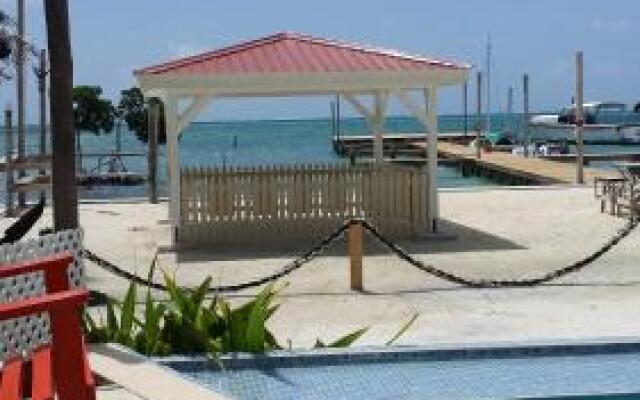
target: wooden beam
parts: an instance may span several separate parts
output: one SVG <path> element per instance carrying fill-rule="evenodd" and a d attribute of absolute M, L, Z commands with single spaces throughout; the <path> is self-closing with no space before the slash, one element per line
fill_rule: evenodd
<path fill-rule="evenodd" d="M 359 101 L 356 97 L 349 93 L 341 93 L 344 99 L 356 109 L 365 119 L 369 124 L 373 125 L 374 121 L 374 113 L 368 110 L 366 106 Z"/>
<path fill-rule="evenodd" d="M 183 112 L 178 115 L 177 120 L 177 124 L 176 129 L 179 135 L 195 118 L 196 118 L 198 114 L 204 110 L 210 103 L 213 97 L 207 96 L 195 96 L 190 104 Z"/>
<path fill-rule="evenodd" d="M 422 108 L 417 105 L 405 91 L 398 91 L 394 93 L 398 99 L 412 115 L 416 118 L 428 129 L 429 125 L 427 114 Z"/>

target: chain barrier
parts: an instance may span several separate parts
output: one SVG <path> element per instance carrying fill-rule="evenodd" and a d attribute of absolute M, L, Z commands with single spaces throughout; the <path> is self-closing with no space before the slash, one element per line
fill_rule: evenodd
<path fill-rule="evenodd" d="M 321 254 L 332 244 L 343 237 L 344 232 L 353 224 L 360 224 L 376 239 L 401 259 L 422 271 L 438 278 L 457 284 L 473 288 L 498 288 L 531 287 L 540 285 L 579 271 L 594 262 L 614 247 L 637 227 L 640 222 L 636 219 L 631 219 L 628 224 L 596 251 L 583 259 L 535 278 L 508 280 L 482 279 L 472 279 L 453 274 L 417 259 L 387 238 L 371 223 L 363 219 L 352 219 L 342 225 L 320 242 L 297 258 L 288 263 L 277 272 L 248 282 L 232 285 L 218 286 L 209 288 L 210 293 L 232 292 L 259 286 L 279 279 L 297 270 Z M 121 278 L 158 290 L 167 291 L 167 287 L 150 279 L 145 279 L 120 267 L 89 250 L 85 249 L 82 255 L 88 260 L 103 269 Z M 151 267 L 155 268 L 155 257 Z"/>
<path fill-rule="evenodd" d="M 353 222 L 349 221 L 338 228 L 324 239 L 300 256 L 288 263 L 281 269 L 273 274 L 240 284 L 210 287 L 209 293 L 233 292 L 249 288 L 260 286 L 269 282 L 277 280 L 289 274 L 305 265 L 322 253 L 337 240 L 342 238 L 345 231 Z M 82 254 L 84 258 L 101 268 L 119 277 L 144 286 L 163 291 L 169 290 L 165 285 L 155 282 L 150 279 L 145 279 L 124 269 L 101 257 L 89 250 L 85 249 Z M 155 257 L 151 267 L 155 267 Z"/>
<path fill-rule="evenodd" d="M 473 288 L 499 288 L 532 287 L 540 285 L 579 271 L 595 261 L 614 247 L 623 239 L 629 235 L 638 225 L 639 221 L 636 219 L 630 219 L 627 225 L 624 227 L 601 247 L 593 253 L 581 260 L 562 268 L 557 269 L 539 277 L 517 280 L 508 280 L 472 279 L 459 276 L 423 262 L 415 258 L 399 246 L 383 236 L 377 228 L 365 220 L 361 220 L 357 221 L 379 241 L 388 248 L 401 259 L 407 262 L 422 271 L 439 278 L 454 283 Z"/>

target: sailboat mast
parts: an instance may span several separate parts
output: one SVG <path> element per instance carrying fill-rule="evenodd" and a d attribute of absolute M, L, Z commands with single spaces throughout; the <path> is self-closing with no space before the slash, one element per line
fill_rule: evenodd
<path fill-rule="evenodd" d="M 486 94 L 486 133 L 488 134 L 491 130 L 491 55 L 492 49 L 491 38 L 488 34 L 487 41 L 486 68 L 486 83 L 487 87 Z"/>

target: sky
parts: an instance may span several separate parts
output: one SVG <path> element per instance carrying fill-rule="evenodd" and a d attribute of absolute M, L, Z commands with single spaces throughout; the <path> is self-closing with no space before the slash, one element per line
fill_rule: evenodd
<path fill-rule="evenodd" d="M 515 110 L 521 110 L 521 82 L 523 72 L 530 75 L 531 89 L 530 100 L 533 110 L 554 110 L 570 102 L 574 86 L 574 57 L 577 50 L 585 51 L 585 100 L 614 100 L 632 104 L 640 102 L 640 0 L 482 0 L 325 0 L 321 1 L 299 0 L 69 0 L 75 84 L 101 85 L 107 97 L 117 100 L 120 90 L 135 85 L 132 70 L 170 59 L 220 47 L 282 31 L 292 31 L 401 50 L 407 52 L 467 62 L 484 68 L 487 38 L 490 34 L 493 47 L 491 94 L 493 112 L 506 109 L 507 88 L 511 85 L 515 90 Z M 288 99 L 232 100 L 217 101 L 199 116 L 197 120 L 272 119 L 327 117 L 329 108 L 327 98 L 292 98 Z M 46 47 L 45 26 L 41 0 L 26 0 L 28 34 L 37 47 Z M 439 113 L 462 113 L 462 88 L 454 87 L 441 91 Z M 1 81 L 0 86 L 0 105 L 15 104 L 15 88 L 13 82 Z M 27 120 L 36 121 L 36 88 L 30 73 L 29 95 Z M 14 15 L 16 0 L 0 0 L 0 8 Z M 399 104 L 391 104 L 390 114 L 404 114 Z M 469 99 L 475 98 L 475 85 L 470 82 Z M 345 107 L 345 114 L 350 115 L 354 112 Z"/>

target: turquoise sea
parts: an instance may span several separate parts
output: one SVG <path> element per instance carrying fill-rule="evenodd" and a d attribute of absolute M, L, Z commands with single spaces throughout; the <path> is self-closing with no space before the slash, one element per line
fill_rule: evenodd
<path fill-rule="evenodd" d="M 186 166 L 242 166 L 346 162 L 334 154 L 331 144 L 332 134 L 331 121 L 327 119 L 309 119 L 305 120 L 279 120 L 212 122 L 195 122 L 184 131 L 180 140 L 181 165 Z M 125 187 L 103 186 L 105 187 L 82 188 L 80 195 L 84 198 L 103 198 L 146 195 L 146 186 Z M 495 185 L 495 183 L 482 178 L 463 178 L 455 167 L 440 167 L 440 187 L 460 187 L 484 185 Z M 115 148 L 115 133 L 97 136 L 91 133 L 82 133 L 83 153 L 107 152 Z M 422 132 L 423 128 L 415 119 L 406 117 L 391 117 L 386 120 L 385 132 L 412 133 Z M 439 119 L 439 131 L 444 132 L 463 132 L 465 123 L 463 115 L 441 115 Z M 341 121 L 340 128 L 343 135 L 367 134 L 367 129 L 363 120 L 358 118 L 346 118 Z M 518 132 L 520 115 L 494 114 L 492 118 L 492 127 L 509 127 L 511 131 Z M 146 152 L 146 145 L 138 140 L 133 133 L 123 128 L 122 140 L 124 152 Z M 640 146 L 587 146 L 587 152 L 618 151 L 640 152 Z M 145 173 L 147 168 L 146 157 L 133 157 L 125 159 L 128 170 Z M 38 138 L 37 127 L 30 125 L 27 136 L 28 152 L 33 153 L 38 152 Z M 161 191 L 166 194 L 166 162 L 162 145 L 159 168 Z M 554 133 L 533 131 L 532 138 L 548 139 Z M 88 157 L 84 162 L 85 169 L 92 169 L 98 160 Z M 467 123 L 470 135 L 474 126 L 473 116 L 469 116 Z M 4 155 L 4 140 L 0 140 L 0 154 Z M 3 192 L 5 182 L 0 183 Z"/>

